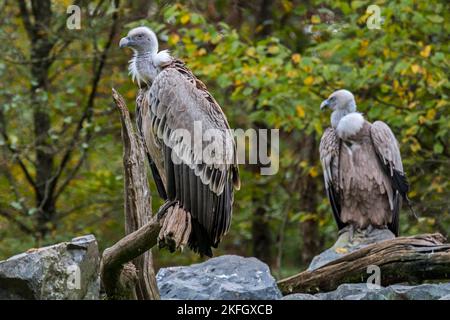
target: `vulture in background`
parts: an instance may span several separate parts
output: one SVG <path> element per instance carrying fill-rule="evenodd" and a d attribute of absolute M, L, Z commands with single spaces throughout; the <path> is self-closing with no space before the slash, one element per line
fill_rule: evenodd
<path fill-rule="evenodd" d="M 218 104 L 201 81 L 195 77 L 183 62 L 172 57 L 167 50 L 158 51 L 158 41 L 154 32 L 146 27 L 138 27 L 129 31 L 128 35 L 120 40 L 119 46 L 132 48 L 134 54 L 129 64 L 129 71 L 134 82 L 136 80 L 140 88 L 137 98 L 136 118 L 138 131 L 144 142 L 149 162 L 159 195 L 166 201 L 163 214 L 171 207 L 191 214 L 192 229 L 188 243 L 189 248 L 201 255 L 212 256 L 211 247 L 217 247 L 219 243 L 230 227 L 234 194 L 234 189 L 240 189 L 240 183 L 235 142 L 225 115 Z M 196 125 L 201 127 L 200 137 L 196 131 Z"/>
<path fill-rule="evenodd" d="M 332 207 L 334 218 L 340 231 L 344 228 L 349 229 L 351 239 L 355 230 L 365 230 L 369 232 L 374 228 L 389 228 L 397 237 L 399 233 L 399 214 L 403 198 L 412 210 L 407 194 L 409 187 L 403 168 L 401 157 L 397 140 L 388 125 L 381 121 L 369 122 L 365 120 L 362 114 L 356 111 L 356 104 L 353 94 L 346 90 L 339 90 L 332 93 L 320 106 L 321 110 L 329 108 L 333 111 L 331 115 L 331 127 L 326 129 L 321 139 L 320 146 L 320 158 L 323 169 L 326 191 Z"/>

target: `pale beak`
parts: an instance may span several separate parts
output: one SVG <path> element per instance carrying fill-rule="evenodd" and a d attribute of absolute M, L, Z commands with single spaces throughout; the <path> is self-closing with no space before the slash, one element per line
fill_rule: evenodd
<path fill-rule="evenodd" d="M 320 108 L 321 111 L 328 107 L 329 107 L 329 102 L 327 98 L 326 100 L 325 100 L 321 103 Z"/>
<path fill-rule="evenodd" d="M 119 47 L 121 48 L 128 47 L 129 45 L 129 39 L 126 37 L 125 37 L 121 39 L 119 43 Z"/>

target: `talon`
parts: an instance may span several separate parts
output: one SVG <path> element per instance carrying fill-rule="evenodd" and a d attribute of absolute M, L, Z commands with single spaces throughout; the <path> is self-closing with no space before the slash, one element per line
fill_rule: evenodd
<path fill-rule="evenodd" d="M 349 228 L 349 241 L 350 243 L 353 242 L 354 235 L 355 229 L 354 225 L 350 225 Z"/>
<path fill-rule="evenodd" d="M 178 201 L 174 200 L 166 200 L 162 206 L 158 209 L 157 216 L 158 220 L 162 219 L 166 213 L 169 207 L 170 207 L 176 203 Z"/>

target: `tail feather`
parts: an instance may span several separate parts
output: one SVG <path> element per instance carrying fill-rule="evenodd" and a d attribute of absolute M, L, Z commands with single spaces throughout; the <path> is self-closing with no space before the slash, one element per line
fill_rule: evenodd
<path fill-rule="evenodd" d="M 195 219 L 191 219 L 192 228 L 191 235 L 190 235 L 188 243 L 189 248 L 195 252 L 198 253 L 202 256 L 206 256 L 211 257 L 213 256 L 211 248 L 213 244 L 205 228 L 199 224 L 199 222 Z"/>

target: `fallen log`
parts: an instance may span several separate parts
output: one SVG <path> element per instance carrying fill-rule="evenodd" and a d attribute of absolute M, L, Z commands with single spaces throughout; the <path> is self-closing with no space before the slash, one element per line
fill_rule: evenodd
<path fill-rule="evenodd" d="M 445 239 L 442 235 L 438 234 L 426 234 L 407 237 L 401 237 L 376 243 L 357 250 L 312 271 L 306 271 L 279 281 L 278 285 L 283 294 L 300 293 L 315 293 L 335 290 L 342 283 L 357 283 L 366 282 L 372 274 L 373 266 L 379 267 L 380 284 L 384 286 L 397 283 L 406 283 L 416 284 L 428 280 L 450 280 L 450 244 L 444 244 Z"/>

